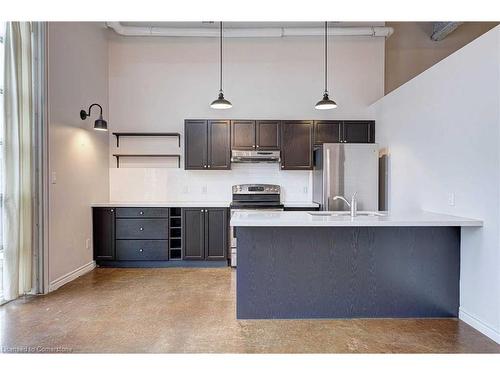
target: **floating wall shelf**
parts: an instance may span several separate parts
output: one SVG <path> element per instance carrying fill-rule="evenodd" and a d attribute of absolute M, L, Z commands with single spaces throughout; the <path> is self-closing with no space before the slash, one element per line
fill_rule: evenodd
<path fill-rule="evenodd" d="M 180 154 L 113 154 L 114 157 L 116 157 L 117 167 L 118 169 L 120 164 L 119 165 L 120 158 L 125 157 L 141 157 L 156 158 L 160 157 L 167 158 L 177 158 L 178 166 L 179 169 L 180 167 Z"/>
<path fill-rule="evenodd" d="M 119 146 L 119 138 L 122 137 L 177 137 L 179 147 L 181 146 L 180 139 L 180 133 L 167 132 L 159 133 L 136 132 L 113 132 L 112 134 L 117 137 L 116 138 L 116 144 L 118 148 Z"/>

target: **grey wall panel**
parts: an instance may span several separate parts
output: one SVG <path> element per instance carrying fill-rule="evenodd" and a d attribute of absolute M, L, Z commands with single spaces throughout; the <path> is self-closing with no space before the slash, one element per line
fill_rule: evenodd
<path fill-rule="evenodd" d="M 240 319 L 327 318 L 386 317 L 454 317 L 458 315 L 459 297 L 459 257 L 460 235 L 459 228 L 449 227 L 401 227 L 357 228 L 353 227 L 335 228 L 270 228 L 238 227 L 237 315 Z"/>

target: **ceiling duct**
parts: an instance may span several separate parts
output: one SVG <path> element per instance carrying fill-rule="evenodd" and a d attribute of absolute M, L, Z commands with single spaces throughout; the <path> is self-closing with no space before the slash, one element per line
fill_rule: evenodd
<path fill-rule="evenodd" d="M 463 22 L 434 22 L 433 25 L 433 32 L 430 38 L 434 41 L 440 41 L 444 39 L 451 33 L 457 29 Z"/>
<path fill-rule="evenodd" d="M 148 36 L 171 37 L 219 37 L 219 33 L 217 29 L 205 28 L 190 28 L 170 27 L 148 26 L 129 26 L 123 25 L 119 22 L 107 22 L 106 25 L 120 35 L 125 36 Z M 224 30 L 224 38 L 275 38 L 305 36 L 323 36 L 324 32 L 323 27 L 250 27 L 246 28 L 228 28 Z M 376 37 L 383 37 L 387 38 L 393 34 L 393 28 L 384 26 L 351 26 L 347 27 L 330 27 L 329 34 L 335 36 Z"/>

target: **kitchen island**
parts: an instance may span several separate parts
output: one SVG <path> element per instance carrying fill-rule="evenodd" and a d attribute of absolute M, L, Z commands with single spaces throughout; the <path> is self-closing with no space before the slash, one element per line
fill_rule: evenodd
<path fill-rule="evenodd" d="M 272 212 L 237 212 L 232 216 L 230 225 L 236 228 L 238 244 L 237 293 L 237 319 L 378 318 L 411 317 L 457 317 L 459 304 L 460 250 L 460 227 L 476 227 L 468 230 L 480 230 L 483 221 L 425 212 L 405 214 L 362 215 L 352 218 L 344 213 Z"/>

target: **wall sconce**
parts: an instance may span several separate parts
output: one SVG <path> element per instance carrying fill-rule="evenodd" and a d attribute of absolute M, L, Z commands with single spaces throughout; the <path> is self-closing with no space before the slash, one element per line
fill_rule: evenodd
<path fill-rule="evenodd" d="M 83 121 L 84 120 L 91 115 L 91 108 L 97 105 L 100 109 L 100 113 L 99 118 L 95 120 L 94 126 L 94 130 L 105 131 L 107 131 L 107 123 L 103 118 L 102 114 L 103 110 L 100 104 L 95 103 L 89 106 L 88 113 L 84 110 L 80 110 L 80 117 Z"/>

